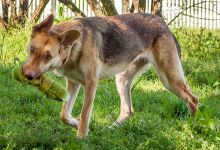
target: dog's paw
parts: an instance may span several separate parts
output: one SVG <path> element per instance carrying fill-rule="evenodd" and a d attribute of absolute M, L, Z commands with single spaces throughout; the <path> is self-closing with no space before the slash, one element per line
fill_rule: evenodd
<path fill-rule="evenodd" d="M 117 127 L 122 126 L 122 124 L 116 121 L 112 124 L 112 125 L 107 128 L 111 129 L 115 129 Z"/>
<path fill-rule="evenodd" d="M 82 125 L 84 124 L 81 122 L 80 121 L 80 125 L 78 127 L 77 136 L 76 134 L 77 139 L 82 139 L 88 136 L 89 129 Z M 81 125 L 81 123 L 82 123 L 82 124 Z"/>
<path fill-rule="evenodd" d="M 79 120 L 71 117 L 61 117 L 61 119 L 63 122 L 64 123 L 68 125 L 70 125 L 77 129 L 78 129 L 79 124 Z"/>
<path fill-rule="evenodd" d="M 106 128 L 112 130 L 116 128 L 115 126 L 111 125 L 107 127 L 109 128 Z"/>
<path fill-rule="evenodd" d="M 122 123 L 121 123 L 117 121 L 116 121 L 111 125 L 114 127 L 122 126 Z"/>
<path fill-rule="evenodd" d="M 88 135 L 88 133 L 80 133 L 78 130 L 76 137 L 78 139 L 83 139 L 87 137 Z"/>
<path fill-rule="evenodd" d="M 74 118 L 71 118 L 69 121 L 69 125 L 73 126 L 74 128 L 78 129 L 79 125 L 79 120 Z"/>

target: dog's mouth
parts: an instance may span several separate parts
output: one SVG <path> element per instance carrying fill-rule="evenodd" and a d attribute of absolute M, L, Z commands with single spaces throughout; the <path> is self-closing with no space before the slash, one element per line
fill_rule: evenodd
<path fill-rule="evenodd" d="M 25 77 L 29 80 L 39 80 L 41 76 L 42 75 L 35 77 L 27 76 Z"/>
<path fill-rule="evenodd" d="M 42 74 L 41 75 L 40 73 L 36 75 L 33 79 L 35 80 L 39 80 L 41 78 Z"/>
<path fill-rule="evenodd" d="M 39 75 L 39 76 L 34 79 L 40 80 L 38 79 L 40 79 L 42 75 Z"/>
<path fill-rule="evenodd" d="M 42 75 L 40 74 L 41 75 L 34 76 L 34 77 L 30 75 L 23 75 L 29 80 L 39 80 L 40 79 Z"/>

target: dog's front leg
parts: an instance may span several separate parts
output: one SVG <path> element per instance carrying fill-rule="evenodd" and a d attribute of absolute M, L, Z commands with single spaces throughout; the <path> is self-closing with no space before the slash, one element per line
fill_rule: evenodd
<path fill-rule="evenodd" d="M 75 100 L 77 96 L 78 92 L 80 88 L 80 84 L 75 82 L 73 82 L 69 80 L 67 81 L 68 97 L 66 101 L 64 101 L 61 113 L 60 112 L 60 117 L 62 121 L 66 124 L 68 124 L 76 128 L 78 128 L 79 122 L 78 120 L 73 118 L 71 114 L 73 106 L 75 102 Z"/>
<path fill-rule="evenodd" d="M 90 77 L 85 80 L 85 98 L 81 114 L 80 119 L 80 121 L 77 136 L 78 138 L 82 138 L 88 135 L 88 133 L 89 123 L 92 111 L 92 107 L 94 99 L 97 86 L 98 82 L 98 79 L 93 77 Z"/>

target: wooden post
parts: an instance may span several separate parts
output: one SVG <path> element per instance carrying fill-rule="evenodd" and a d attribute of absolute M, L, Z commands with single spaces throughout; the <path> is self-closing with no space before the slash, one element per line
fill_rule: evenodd
<path fill-rule="evenodd" d="M 51 12 L 55 17 L 56 13 L 56 0 L 51 0 Z"/>

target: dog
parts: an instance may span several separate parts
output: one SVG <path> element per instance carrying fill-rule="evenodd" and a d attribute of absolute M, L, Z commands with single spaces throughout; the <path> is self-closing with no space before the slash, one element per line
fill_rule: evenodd
<path fill-rule="evenodd" d="M 82 138 L 88 135 L 89 124 L 91 116 L 93 103 L 97 87 L 99 80 L 107 78 L 115 75 L 117 90 L 119 94 L 121 103 L 119 116 L 113 125 L 116 126 L 125 122 L 134 112 L 132 104 L 131 93 L 132 79 L 141 72 L 150 64 L 155 68 L 158 75 L 164 86 L 170 91 L 186 102 L 191 116 L 195 116 L 198 106 L 198 98 L 193 95 L 184 76 L 180 56 L 180 47 L 175 37 L 171 32 L 162 18 L 155 15 L 143 13 L 132 13 L 122 15 L 103 17 L 94 17 L 78 18 L 61 23 L 53 25 L 54 16 L 50 15 L 40 23 L 33 26 L 30 41 L 27 48 L 28 54 L 27 60 L 23 67 L 23 73 L 29 80 L 37 78 L 44 73 L 48 71 L 55 71 L 66 78 L 67 82 L 67 89 L 69 94 L 68 99 L 64 102 L 60 116 L 63 122 L 77 128 L 77 137 Z M 71 114 L 73 106 L 81 85 L 84 87 L 85 97 L 79 121 L 73 118 Z"/>

